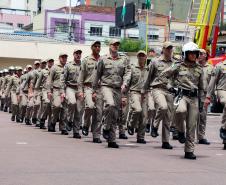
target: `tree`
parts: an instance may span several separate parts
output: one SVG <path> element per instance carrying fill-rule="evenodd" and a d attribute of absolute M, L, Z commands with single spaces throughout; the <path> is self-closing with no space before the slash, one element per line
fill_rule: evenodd
<path fill-rule="evenodd" d="M 139 50 L 143 50 L 145 48 L 145 44 L 143 40 L 136 39 L 132 39 L 126 38 L 127 39 L 122 39 L 121 41 L 120 48 L 119 50 L 123 52 L 138 52 Z"/>

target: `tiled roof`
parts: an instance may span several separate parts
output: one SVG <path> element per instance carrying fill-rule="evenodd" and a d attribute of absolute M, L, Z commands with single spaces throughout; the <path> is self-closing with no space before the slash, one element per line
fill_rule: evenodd
<path fill-rule="evenodd" d="M 111 14 L 115 14 L 115 8 L 111 7 L 96 6 L 92 5 L 88 6 L 84 5 L 78 5 L 80 6 L 72 7 L 71 11 L 73 12 L 71 13 L 85 12 L 100 13 Z M 58 9 L 64 11 L 68 13 L 69 11 L 69 7 L 65 7 Z"/>
<path fill-rule="evenodd" d="M 12 41 L 29 42 L 40 42 L 57 43 L 70 43 L 69 41 L 65 40 L 60 40 L 49 37 L 45 35 L 36 35 L 28 34 L 24 33 L 24 34 L 19 33 L 21 34 L 11 33 L 0 33 L 0 41 L 3 40 L 8 41 Z"/>

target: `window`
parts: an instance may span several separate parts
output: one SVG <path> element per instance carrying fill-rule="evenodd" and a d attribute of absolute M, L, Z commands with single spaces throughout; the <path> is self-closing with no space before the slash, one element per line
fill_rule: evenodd
<path fill-rule="evenodd" d="M 90 36 L 102 36 L 102 27 L 90 27 Z"/>
<path fill-rule="evenodd" d="M 116 27 L 110 27 L 109 32 L 109 36 L 112 37 L 120 37 L 121 35 L 121 29 Z"/>
<path fill-rule="evenodd" d="M 177 36 L 176 34 L 175 39 L 175 41 L 184 41 L 184 36 Z"/>
<path fill-rule="evenodd" d="M 55 32 L 57 32 L 68 33 L 69 29 L 68 23 L 56 23 Z"/>
<path fill-rule="evenodd" d="M 18 23 L 17 26 L 19 28 L 21 28 L 25 25 L 23 24 L 22 24 Z"/>
<path fill-rule="evenodd" d="M 185 37 L 185 33 L 181 31 L 177 31 L 175 32 L 171 32 L 170 35 L 170 40 L 173 41 L 184 41 Z"/>
<path fill-rule="evenodd" d="M 148 35 L 148 38 L 151 40 L 158 40 L 159 39 L 159 35 Z"/>
<path fill-rule="evenodd" d="M 6 22 L 8 23 L 5 24 L 12 26 L 13 26 L 13 23 Z"/>

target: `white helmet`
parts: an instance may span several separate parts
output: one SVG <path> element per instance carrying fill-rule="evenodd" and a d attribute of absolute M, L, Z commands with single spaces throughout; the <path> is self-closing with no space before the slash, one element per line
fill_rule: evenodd
<path fill-rule="evenodd" d="M 187 43 L 183 46 L 182 51 L 183 57 L 185 58 L 186 57 L 186 53 L 189 52 L 197 52 L 197 58 L 198 56 L 200 51 L 198 45 L 193 42 L 188 42 L 190 43 Z"/>

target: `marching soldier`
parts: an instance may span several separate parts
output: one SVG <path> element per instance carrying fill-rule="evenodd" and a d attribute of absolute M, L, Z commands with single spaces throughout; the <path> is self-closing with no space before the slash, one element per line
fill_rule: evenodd
<path fill-rule="evenodd" d="M 46 121 L 48 116 L 48 126 L 50 126 L 51 120 L 51 116 L 52 112 L 51 109 L 51 105 L 50 100 L 49 100 L 47 95 L 48 83 L 48 79 L 50 72 L 50 70 L 54 64 L 54 60 L 52 59 L 48 59 L 46 60 L 47 64 L 47 67 L 42 66 L 42 68 L 39 76 L 36 83 L 35 87 L 36 89 L 39 88 L 41 89 L 42 99 L 41 107 L 39 115 L 40 125 L 40 129 L 46 129 L 45 124 L 45 119 Z"/>
<path fill-rule="evenodd" d="M 133 135 L 134 133 L 134 128 L 138 129 L 137 130 L 137 143 L 146 144 L 146 142 L 144 138 L 145 134 L 147 108 L 146 110 L 145 106 L 147 106 L 147 105 L 141 92 L 147 71 L 145 64 L 147 57 L 147 55 L 145 51 L 139 51 L 137 54 L 138 62 L 134 67 L 133 65 L 132 70 L 130 82 L 130 90 L 129 94 L 130 98 L 129 99 L 130 102 L 129 107 L 130 105 L 129 111 L 128 130 L 129 134 Z"/>
<path fill-rule="evenodd" d="M 152 93 L 154 100 L 155 103 L 157 107 L 156 114 L 151 131 L 151 136 L 153 137 L 157 137 L 158 135 L 158 128 L 161 121 L 162 121 L 162 148 L 165 149 L 173 149 L 173 147 L 169 144 L 170 128 L 170 124 L 172 115 L 173 103 L 173 95 L 169 90 L 167 86 L 163 83 L 161 78 L 160 77 L 161 73 L 166 69 L 171 66 L 174 62 L 172 58 L 173 45 L 169 42 L 165 42 L 163 45 L 163 51 L 161 56 L 151 63 L 148 69 L 148 75 L 146 80 L 144 83 L 143 91 L 144 93 L 148 90 L 152 89 Z"/>
<path fill-rule="evenodd" d="M 67 130 L 70 131 L 72 126 L 73 126 L 73 137 L 78 139 L 82 138 L 81 137 L 79 133 L 80 127 L 80 116 L 79 105 L 77 104 L 78 100 L 78 80 L 81 63 L 81 56 L 82 52 L 80 49 L 76 49 L 73 54 L 74 56 L 74 61 L 70 63 L 66 64 L 63 74 L 63 82 L 65 85 L 65 92 L 64 96 L 66 97 L 67 105 L 67 111 L 66 115 L 67 119 Z"/>
<path fill-rule="evenodd" d="M 118 51 L 120 44 L 120 42 L 116 40 L 112 40 L 110 43 L 110 54 L 102 58 L 98 63 L 94 81 L 93 87 L 95 91 L 98 87 L 99 81 L 101 86 L 101 91 L 103 95 L 104 106 L 103 111 L 103 116 L 102 121 L 105 126 L 104 132 L 103 134 L 107 136 L 108 140 L 108 147 L 113 148 L 117 148 L 119 147 L 116 141 L 116 132 L 117 122 L 119 117 L 118 112 L 119 114 L 118 107 L 120 107 L 121 99 L 121 91 L 125 92 L 127 86 L 131 75 L 131 70 L 130 63 L 128 59 L 125 55 L 118 55 Z"/>
<path fill-rule="evenodd" d="M 226 101 L 226 61 L 224 61 L 216 65 L 212 72 L 211 77 L 211 81 L 210 79 L 209 85 L 207 89 L 207 93 L 205 101 L 205 108 L 207 109 L 208 106 L 211 100 L 211 97 L 215 90 L 217 91 L 217 96 L 222 104 L 223 104 L 224 108 L 223 110 L 222 121 L 221 120 L 222 125 L 220 129 L 220 138 L 223 140 L 224 148 L 222 149 L 226 150 L 226 105 L 225 107 Z"/>
<path fill-rule="evenodd" d="M 64 68 L 67 62 L 68 55 L 65 53 L 61 53 L 59 56 L 59 64 L 56 64 L 51 68 L 50 73 L 48 89 L 48 97 L 49 99 L 52 103 L 52 111 L 51 122 L 48 128 L 49 133 L 50 132 L 56 132 L 55 129 L 56 124 L 59 119 L 59 131 L 60 129 L 62 135 L 68 135 L 68 133 L 66 129 L 66 117 L 65 106 L 66 108 L 65 102 L 64 85 L 62 80 L 63 78 L 64 72 Z"/>
<path fill-rule="evenodd" d="M 2 90 L 2 103 L 3 111 L 6 112 L 8 111 L 7 102 L 6 94 L 5 92 L 9 79 L 11 75 L 10 76 L 9 71 L 8 69 L 4 69 L 5 75 L 1 88 Z"/>
<path fill-rule="evenodd" d="M 197 127 L 197 135 L 198 143 L 200 144 L 204 144 L 209 145 L 210 143 L 205 137 L 206 131 L 207 113 L 207 109 L 204 108 L 206 107 L 203 107 L 204 102 L 199 102 L 199 112 L 200 110 L 199 117 Z M 203 70 L 204 88 L 204 93 L 206 97 L 207 92 L 207 88 L 210 81 L 211 75 L 211 73 L 213 69 L 212 65 L 211 65 L 207 63 L 208 57 L 206 52 L 204 49 L 200 49 L 199 64 L 202 66 Z"/>
<path fill-rule="evenodd" d="M 81 64 L 81 67 L 79 77 L 79 85 L 80 97 L 84 97 L 85 106 L 84 115 L 84 122 L 82 131 L 83 135 L 87 136 L 89 132 L 90 124 L 93 136 L 93 142 L 96 143 L 103 143 L 100 139 L 101 131 L 101 127 L 102 105 L 102 98 L 101 94 L 100 89 L 97 89 L 95 95 L 92 88 L 92 82 L 93 82 L 95 66 L 96 66 L 100 59 L 100 55 L 99 55 L 101 48 L 101 42 L 99 41 L 94 41 L 91 45 L 92 54 L 84 59 Z M 91 119 L 92 116 L 92 121 Z"/>
<path fill-rule="evenodd" d="M 12 109 L 11 104 L 11 94 L 6 94 L 7 98 L 6 96 L 6 100 L 7 104 L 6 102 L 7 105 L 6 105 L 9 109 L 9 113 L 12 113 L 12 111 L 11 107 Z M 8 84 L 9 82 L 9 80 L 10 82 L 13 77 L 15 73 L 15 67 L 14 66 L 10 66 L 9 68 L 9 72 L 10 76 L 8 79 Z M 7 83 L 6 87 L 6 89 L 8 85 Z"/>
<path fill-rule="evenodd" d="M 26 113 L 27 106 L 28 100 L 28 84 L 25 85 L 25 83 L 27 76 L 30 71 L 32 71 L 32 67 L 31 65 L 27 65 L 25 69 L 24 68 L 24 73 L 20 78 L 20 84 L 17 90 L 17 94 L 20 94 L 18 95 L 19 103 L 19 114 L 20 122 L 23 123 Z M 30 125 L 31 124 L 27 122 L 27 119 L 25 123 Z"/>
<path fill-rule="evenodd" d="M 20 122 L 19 115 L 19 104 L 17 96 L 18 96 L 17 92 L 17 88 L 18 88 L 20 82 L 20 78 L 22 74 L 23 69 L 21 68 L 23 67 L 16 67 L 15 69 L 16 71 L 10 79 L 6 89 L 6 95 L 11 95 L 12 109 L 12 114 L 11 121 L 15 121 L 16 118 L 16 122 Z"/>
<path fill-rule="evenodd" d="M 195 43 L 191 42 L 184 45 L 183 48 L 184 61 L 180 64 L 174 64 L 166 70 L 161 74 L 162 81 L 169 84 L 169 78 L 174 82 L 174 86 L 178 88 L 178 93 L 180 96 L 179 104 L 176 110 L 175 115 L 175 120 L 177 124 L 180 138 L 180 132 L 183 132 L 183 126 L 186 121 L 186 131 L 185 154 L 184 158 L 193 160 L 197 158 L 194 153 L 195 145 L 195 136 L 196 126 L 198 119 L 198 105 L 199 97 L 202 102 L 204 101 L 204 89 L 203 72 L 202 67 L 198 64 L 196 62 L 199 56 L 199 48 Z"/>

